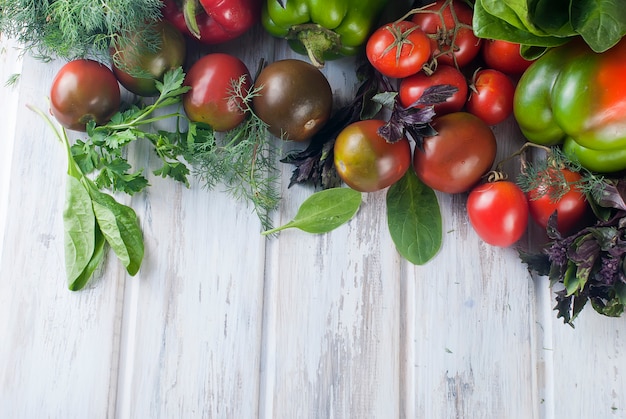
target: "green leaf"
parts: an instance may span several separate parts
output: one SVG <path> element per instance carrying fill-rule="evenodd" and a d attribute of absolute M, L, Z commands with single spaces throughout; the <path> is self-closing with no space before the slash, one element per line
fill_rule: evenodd
<path fill-rule="evenodd" d="M 68 287 L 73 290 L 77 286 L 76 282 L 81 280 L 81 276 L 87 267 L 94 253 L 96 238 L 96 222 L 91 200 L 89 193 L 81 181 L 72 176 L 68 176 L 66 182 L 66 197 L 65 208 L 63 213 L 64 227 L 65 259 Z"/>
<path fill-rule="evenodd" d="M 572 2 L 571 11 L 571 22 L 574 30 L 580 34 L 588 45 L 596 52 L 603 52 L 616 44 L 626 33 L 626 9 L 623 0 L 580 0 Z"/>
<path fill-rule="evenodd" d="M 133 209 L 125 205 L 119 203 L 110 195 L 99 191 L 93 186 L 90 190 L 95 216 L 99 226 L 107 242 L 115 252 L 117 256 L 124 265 L 130 275 L 135 275 L 140 268 L 144 253 L 143 237 L 136 214 Z"/>
<path fill-rule="evenodd" d="M 410 262 L 417 265 L 423 265 L 434 257 L 441 247 L 442 241 L 442 218 L 438 201 L 434 191 L 423 183 L 417 176 L 413 170 L 409 169 L 402 179 L 391 186 L 387 193 L 387 216 L 389 231 L 399 253 Z"/>
<path fill-rule="evenodd" d="M 316 234 L 328 232 L 342 225 L 351 219 L 356 213 L 360 206 L 362 197 L 361 193 L 350 188 L 345 188 L 341 187 L 328 189 L 316 192 L 307 198 L 301 205 L 294 219 L 282 226 L 268 230 L 261 234 L 266 235 L 271 234 L 287 228 L 298 228 L 306 232 Z"/>
<path fill-rule="evenodd" d="M 89 262 L 83 271 L 68 288 L 73 291 L 77 291 L 83 288 L 87 283 L 95 271 L 101 263 L 103 259 L 105 251 L 105 245 L 106 241 L 100 229 L 96 225 L 95 234 L 95 245 L 94 252 Z"/>

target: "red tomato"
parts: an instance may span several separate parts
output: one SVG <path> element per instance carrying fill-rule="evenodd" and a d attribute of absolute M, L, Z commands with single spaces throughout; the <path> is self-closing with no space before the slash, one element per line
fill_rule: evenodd
<path fill-rule="evenodd" d="M 529 209 L 525 194 L 514 182 L 502 180 L 482 184 L 477 186 L 470 192 L 467 202 L 467 211 L 470 223 L 480 238 L 487 243 L 494 246 L 507 247 L 518 241 L 527 229 Z"/>
<path fill-rule="evenodd" d="M 496 156 L 496 139 L 491 129 L 475 116 L 465 112 L 456 112 L 434 118 L 431 125 L 437 131 L 437 135 L 424 138 L 423 150 L 416 149 L 414 153 L 413 164 L 417 175 L 425 184 L 436 190 L 447 193 L 460 193 L 468 190 L 475 185 L 486 172 L 491 168 Z"/>
<path fill-rule="evenodd" d="M 188 72 L 185 79 L 185 84 L 192 87 L 183 97 L 183 103 L 184 109 L 189 119 L 195 122 L 202 122 L 210 125 L 217 132 L 230 130 L 242 122 L 246 113 L 242 110 L 243 100 L 232 96 L 233 85 L 242 77 L 246 77 L 241 90 L 245 93 L 251 88 L 251 76 L 245 64 L 239 58 L 223 53 L 213 53 L 204 56 L 194 63 Z"/>
<path fill-rule="evenodd" d="M 533 61 L 524 59 L 520 53 L 520 44 L 501 40 L 485 40 L 482 45 L 481 54 L 488 68 L 494 69 L 510 75 L 518 75 L 523 73 L 530 65 Z"/>
<path fill-rule="evenodd" d="M 366 55 L 373 67 L 383 75 L 394 78 L 402 78 L 417 73 L 428 60 L 431 54 L 430 41 L 426 35 L 416 24 L 409 21 L 401 21 L 382 26 L 371 35 L 366 45 Z"/>
<path fill-rule="evenodd" d="M 503 121 L 511 115 L 513 111 L 513 103 L 515 91 L 515 87 L 512 81 L 503 73 L 499 71 L 490 69 L 485 69 L 477 71 L 473 85 L 466 106 L 466 110 L 482 119 L 487 125 L 495 125 Z"/>
<path fill-rule="evenodd" d="M 548 185 L 551 180 L 556 182 L 563 180 L 556 174 L 550 176 L 546 183 L 530 191 L 527 195 L 529 208 L 531 216 L 536 223 L 544 229 L 546 229 L 549 217 L 557 210 L 557 228 L 561 234 L 567 234 L 583 221 L 587 213 L 589 206 L 584 193 L 575 186 L 571 186 L 578 182 L 582 177 L 579 173 L 564 168 L 559 169 L 568 185 L 568 191 L 556 201 L 549 195 L 554 187 Z M 550 172 L 555 172 L 558 170 L 551 167 Z"/>
<path fill-rule="evenodd" d="M 472 29 L 473 13 L 472 9 L 460 0 L 438 0 L 412 16 L 412 21 L 419 25 L 423 31 L 431 37 L 431 48 L 433 52 L 433 57 L 441 64 L 455 65 L 461 68 L 467 65 L 479 54 L 481 46 L 481 40 L 475 36 Z"/>
<path fill-rule="evenodd" d="M 401 179 L 411 165 L 411 151 L 409 141 L 404 137 L 395 143 L 389 143 L 377 133 L 378 129 L 386 123 L 381 120 L 363 120 L 350 124 L 340 132 L 334 145 L 334 163 L 337 171 L 342 180 L 350 187 L 361 192 L 373 192 L 387 187 Z"/>
<path fill-rule="evenodd" d="M 96 61 L 85 59 L 78 59 L 67 63 L 59 70 L 52 83 L 50 94 L 51 112 L 61 125 L 71 130 L 85 131 L 87 122 L 94 120 L 98 124 L 107 123 L 119 109 L 121 100 L 119 84 L 113 72 L 106 66 Z"/>
<path fill-rule="evenodd" d="M 440 115 L 460 111 L 466 103 L 468 91 L 468 85 L 464 75 L 459 70 L 454 67 L 446 65 L 438 65 L 436 69 L 431 75 L 421 72 L 402 79 L 399 88 L 399 95 L 400 103 L 405 107 L 409 107 L 419 99 L 427 88 L 437 85 L 451 85 L 457 88 L 457 92 L 444 102 L 434 105 L 435 114 Z"/>

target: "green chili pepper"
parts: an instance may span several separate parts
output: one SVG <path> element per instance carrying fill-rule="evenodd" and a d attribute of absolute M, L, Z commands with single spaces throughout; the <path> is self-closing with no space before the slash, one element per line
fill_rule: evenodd
<path fill-rule="evenodd" d="M 573 41 L 563 46 L 552 49 L 530 66 L 520 79 L 516 89 L 514 104 L 514 114 L 522 132 L 529 141 L 545 145 L 563 144 L 564 152 L 590 170 L 605 173 L 616 172 L 626 169 L 626 59 L 626 38 L 612 48 L 602 53 L 594 53 L 583 41 Z"/>
<path fill-rule="evenodd" d="M 366 41 L 387 3 L 387 0 L 288 0 L 283 8 L 278 0 L 264 0 L 262 12 L 262 23 L 267 32 L 276 37 L 286 38 L 294 51 L 308 55 L 312 63 L 319 67 L 323 66 L 325 60 L 333 59 L 343 56 L 355 55 Z"/>

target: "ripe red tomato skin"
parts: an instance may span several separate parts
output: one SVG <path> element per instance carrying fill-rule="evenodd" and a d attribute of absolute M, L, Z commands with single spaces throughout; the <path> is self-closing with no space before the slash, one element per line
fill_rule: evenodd
<path fill-rule="evenodd" d="M 417 27 L 417 25 L 409 21 L 402 21 L 391 24 L 386 24 L 376 30 L 368 39 L 366 46 L 366 54 L 368 59 L 374 68 L 382 74 L 388 77 L 395 78 L 403 78 L 416 73 L 421 70 L 422 66 L 428 61 L 431 53 L 430 40 L 422 30 Z M 412 29 L 412 32 L 406 36 L 409 43 L 402 43 L 386 52 L 386 50 L 395 40 L 393 33 L 394 29 L 403 33 Z M 396 57 L 398 46 L 401 48 L 401 53 L 399 58 Z"/>
<path fill-rule="evenodd" d="M 520 53 L 520 44 L 501 40 L 484 40 L 482 45 L 481 54 L 485 62 L 487 68 L 494 69 L 513 76 L 522 74 L 532 63 L 532 60 L 526 60 Z"/>
<path fill-rule="evenodd" d="M 251 88 L 251 76 L 245 64 L 237 57 L 224 53 L 212 53 L 204 56 L 194 63 L 187 73 L 184 84 L 192 87 L 183 97 L 183 103 L 184 109 L 189 119 L 195 122 L 202 122 L 208 124 L 216 131 L 221 132 L 233 129 L 243 121 L 245 114 L 241 107 L 243 103 L 243 99 L 231 97 L 232 85 L 233 81 L 237 81 L 242 76 L 247 77 L 241 89 L 245 92 Z"/>
<path fill-rule="evenodd" d="M 470 223 L 480 238 L 485 242 L 493 246 L 508 247 L 517 242 L 527 230 L 529 214 L 528 202 L 524 193 L 516 184 L 510 181 L 503 180 L 499 181 L 484 183 L 477 186 L 470 192 L 467 202 L 467 211 Z"/>
<path fill-rule="evenodd" d="M 436 85 L 451 85 L 458 88 L 457 92 L 444 102 L 434 105 L 435 114 L 440 115 L 461 111 L 466 102 L 468 93 L 468 85 L 464 75 L 459 70 L 452 66 L 440 64 L 431 75 L 421 72 L 412 75 L 401 80 L 398 93 L 400 101 L 403 107 L 408 107 L 420 98 L 426 88 Z"/>
<path fill-rule="evenodd" d="M 424 138 L 423 151 L 416 148 L 413 158 L 413 166 L 417 175 L 425 184 L 438 191 L 452 194 L 465 192 L 472 188 L 492 166 L 495 159 L 497 146 L 495 136 L 492 130 L 477 117 L 466 112 L 456 112 L 436 117 L 431 124 L 438 134 L 434 136 Z"/>
<path fill-rule="evenodd" d="M 377 133 L 378 128 L 384 125 L 386 121 L 378 120 L 362 120 L 348 125 L 337 137 L 334 147 L 334 164 L 341 179 L 351 188 L 363 192 L 373 192 L 386 188 L 402 178 L 411 165 L 411 150 L 410 145 L 406 137 L 394 143 L 389 143 Z"/>
<path fill-rule="evenodd" d="M 67 63 L 59 70 L 52 83 L 50 94 L 50 111 L 62 126 L 68 129 L 78 131 L 85 131 L 87 122 L 95 120 L 96 124 L 102 124 L 108 122 L 115 113 L 119 110 L 121 98 L 119 84 L 112 71 L 106 66 L 96 61 L 87 59 L 77 59 Z"/>
<path fill-rule="evenodd" d="M 530 214 L 535 223 L 545 230 L 550 216 L 557 210 L 557 229 L 561 234 L 566 235 L 569 233 L 583 221 L 589 210 L 589 206 L 584 193 L 573 186 L 556 203 L 551 199 L 548 193 L 541 187 L 534 189 L 527 193 L 529 209 Z M 571 185 L 581 179 L 581 174 L 564 168 L 560 169 L 564 176 L 566 181 Z"/>
<path fill-rule="evenodd" d="M 509 117 L 513 111 L 513 104 L 515 92 L 515 87 L 512 81 L 503 73 L 499 71 L 491 69 L 484 69 L 478 71 L 475 76 L 474 89 L 471 89 L 466 106 L 466 110 L 482 119 L 487 125 L 496 125 Z"/>
<path fill-rule="evenodd" d="M 434 56 L 439 64 L 445 64 L 455 66 L 462 68 L 466 66 L 480 53 L 482 40 L 475 36 L 471 27 L 473 19 L 473 13 L 472 9 L 461 1 L 455 0 L 444 8 L 446 4 L 446 0 L 438 0 L 424 9 L 425 11 L 432 10 L 432 13 L 417 13 L 413 15 L 412 21 L 420 26 L 425 33 L 431 36 L 431 49 Z M 453 30 L 455 26 L 454 20 L 450 6 L 452 6 L 459 22 L 469 26 L 460 27 L 456 33 L 455 42 L 457 48 L 447 44 L 450 40 L 448 36 L 444 36 L 442 40 L 438 41 L 438 32 L 443 31 L 448 32 Z M 442 12 L 441 17 L 437 12 L 441 10 Z"/>

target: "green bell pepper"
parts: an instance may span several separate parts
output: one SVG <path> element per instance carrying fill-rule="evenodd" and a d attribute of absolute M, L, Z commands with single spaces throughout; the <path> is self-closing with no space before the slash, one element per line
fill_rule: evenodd
<path fill-rule="evenodd" d="M 323 66 L 325 60 L 333 59 L 343 56 L 355 55 L 366 41 L 387 3 L 387 0 L 287 0 L 284 8 L 278 0 L 265 0 L 263 4 L 261 21 L 267 32 L 276 37 L 288 39 L 293 50 L 299 53 L 308 55 L 312 63 L 319 67 Z"/>
<path fill-rule="evenodd" d="M 544 145 L 564 144 L 563 150 L 571 158 L 577 160 L 589 170 L 605 173 L 626 170 L 626 38 L 604 53 L 595 53 L 583 42 L 578 40 L 550 50 L 529 67 L 520 79 L 516 88 L 514 103 L 514 114 L 522 133 L 529 141 Z"/>

